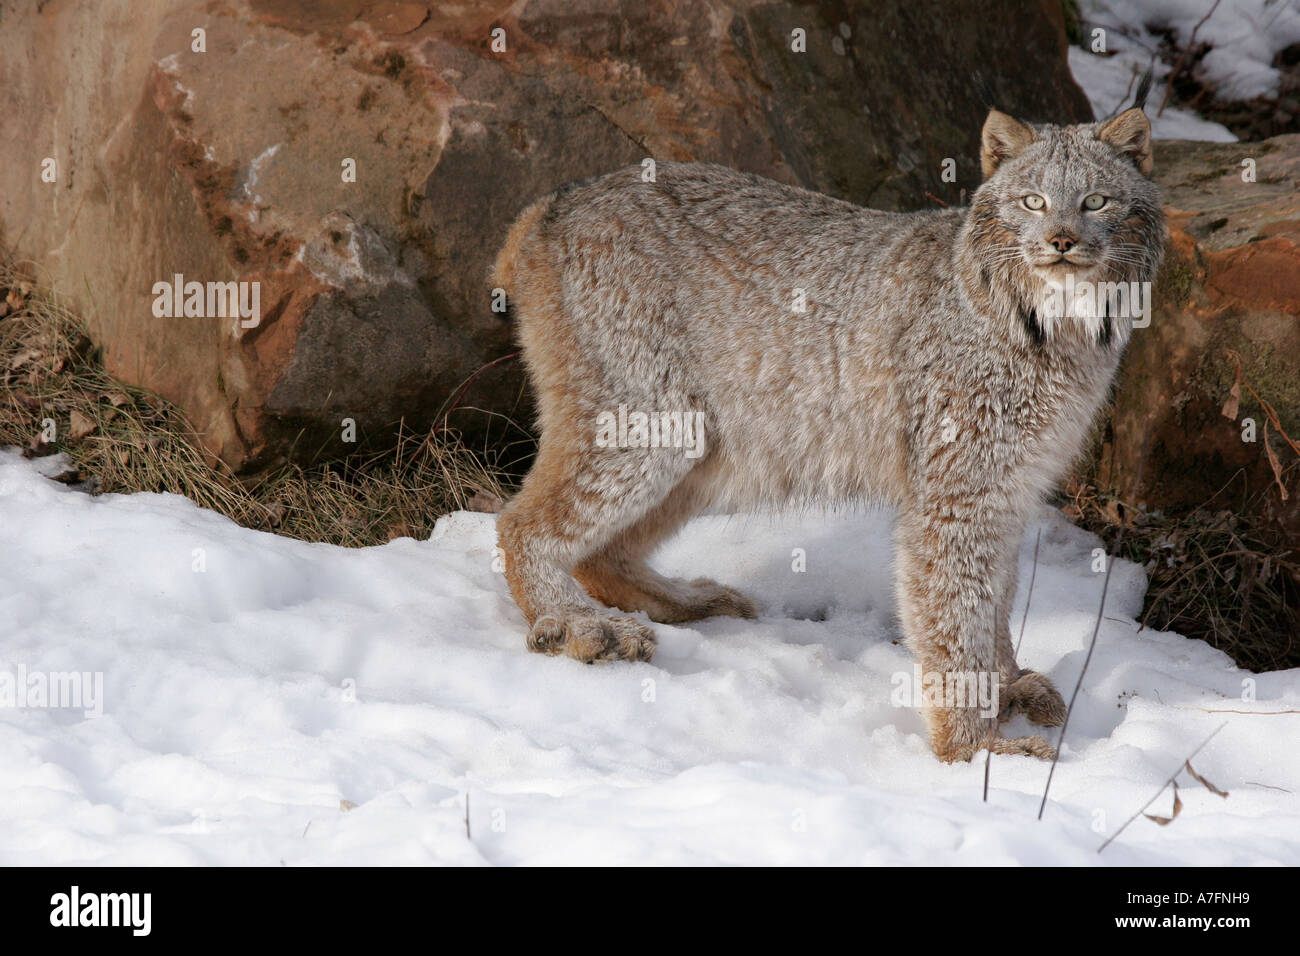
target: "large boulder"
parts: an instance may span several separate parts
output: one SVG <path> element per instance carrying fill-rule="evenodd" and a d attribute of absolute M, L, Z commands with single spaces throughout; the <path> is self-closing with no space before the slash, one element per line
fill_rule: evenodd
<path fill-rule="evenodd" d="M 1187 511 L 1208 503 L 1213 510 L 1248 508 L 1253 516 L 1281 527 L 1292 547 L 1300 550 L 1300 483 L 1296 479 L 1298 456 L 1286 436 L 1300 445 L 1300 134 L 1251 143 L 1157 142 L 1154 173 L 1162 185 L 1172 234 L 1166 262 L 1155 290 L 1152 325 L 1135 331 L 1122 366 L 1106 444 L 1097 462 L 1101 486 L 1117 488 L 1126 499 L 1168 511 Z M 1142 465 L 1142 442 L 1149 429 L 1146 457 Z"/>
<path fill-rule="evenodd" d="M 531 199 L 562 184 L 647 158 L 717 161 L 885 209 L 954 203 L 978 184 L 977 135 L 988 104 L 1035 120 L 1089 120 L 1089 106 L 1067 71 L 1061 3 L 1050 1 L 851 0 L 835 5 L 735 0 L 654 0 L 618 6 L 587 0 L 439 4 L 337 0 L 72 0 L 63 3 L 9 5 L 0 12 L 0 240 L 45 268 L 44 277 L 83 311 L 110 370 L 181 405 L 213 454 L 239 469 L 285 455 L 339 451 L 344 418 L 378 438 L 398 419 L 422 428 L 444 416 L 463 430 L 490 420 L 484 411 L 526 417 L 519 363 L 494 361 L 512 352 L 510 327 L 490 306 L 486 269 L 510 219 Z M 260 322 L 246 326 L 232 317 L 155 316 L 155 284 L 180 274 L 186 282 L 260 282 Z M 54 183 L 40 180 L 45 158 L 56 160 Z M 944 159 L 955 160 L 955 181 L 941 177 Z M 794 51 L 796 29 L 804 31 L 806 52 Z M 343 176 L 346 160 L 355 162 L 355 183 Z"/>

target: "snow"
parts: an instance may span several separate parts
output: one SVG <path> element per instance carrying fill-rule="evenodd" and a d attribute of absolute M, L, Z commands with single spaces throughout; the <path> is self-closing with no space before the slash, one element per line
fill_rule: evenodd
<path fill-rule="evenodd" d="M 1170 66 L 1154 59 L 1160 40 L 1151 30 L 1171 30 L 1180 48 L 1188 45 L 1195 29 L 1197 42 L 1208 42 L 1212 48 L 1196 67 L 1197 75 L 1224 101 L 1246 100 L 1259 96 L 1277 96 L 1281 73 L 1270 64 L 1279 51 L 1300 41 L 1300 4 L 1292 0 L 1220 0 L 1207 20 L 1200 22 L 1214 5 L 1214 0 L 1080 0 L 1085 49 L 1070 47 L 1069 56 L 1071 71 L 1089 98 L 1097 117 L 1106 118 L 1129 104 L 1134 77 L 1153 64 L 1157 81 L 1149 102 L 1156 139 L 1193 139 L 1229 142 L 1237 138 L 1223 126 L 1203 120 L 1192 112 L 1167 108 L 1162 116 L 1157 116 Z M 1093 29 L 1105 29 L 1105 56 L 1092 53 Z"/>
<path fill-rule="evenodd" d="M 523 621 L 494 565 L 494 517 L 460 512 L 441 519 L 431 539 L 353 550 L 300 542 L 242 528 L 175 495 L 90 496 L 42 477 L 37 465 L 0 450 L 0 675 L 101 674 L 103 707 L 0 706 L 0 864 L 394 864 L 733 863 L 1209 864 L 1300 863 L 1300 717 L 1264 713 L 1300 709 L 1300 670 L 1250 676 L 1206 643 L 1136 628 L 1145 580 L 1139 567 L 1120 561 L 1113 571 L 1104 625 L 1072 721 L 1043 822 L 1034 820 L 1048 765 L 1026 757 L 994 757 L 989 803 L 982 803 L 983 760 L 950 767 L 931 756 L 916 711 L 890 705 L 894 676 L 912 674 L 892 616 L 888 514 L 706 516 L 695 520 L 656 559 L 670 573 L 714 576 L 754 594 L 765 606 L 758 622 L 723 619 L 657 629 L 661 641 L 654 663 L 589 665 L 526 653 Z M 1088 648 L 1103 576 L 1093 570 L 1097 541 L 1045 507 L 1023 542 L 1017 626 L 1024 606 L 1036 532 L 1043 538 L 1020 662 L 1048 673 L 1068 696 Z M 1231 796 L 1219 798 L 1183 776 L 1183 813 L 1166 828 L 1139 818 L 1100 856 L 1096 849 L 1219 724 L 1227 724 L 1192 765 Z M 1149 811 L 1167 815 L 1173 798 L 1167 791 Z M 806 572 L 793 571 L 793 549 L 806 552 Z M 1254 700 L 1243 700 L 1243 681 L 1254 681 Z M 1021 717 L 1007 731 L 1034 731 Z"/>
<path fill-rule="evenodd" d="M 1114 116 L 1131 105 L 1137 83 L 1136 78 L 1149 66 L 1149 57 L 1144 54 L 1125 51 L 1108 57 L 1093 54 L 1072 45 L 1068 51 L 1068 60 L 1073 76 L 1088 98 L 1095 117 L 1100 120 Z M 1206 120 L 1190 111 L 1168 107 L 1160 114 L 1160 105 L 1164 95 L 1164 83 L 1157 82 L 1153 86 L 1145 111 L 1151 123 L 1153 138 L 1160 140 L 1180 139 L 1219 142 L 1235 142 L 1238 138 L 1221 124 Z M 1169 71 L 1156 69 L 1156 76 L 1162 80 Z"/>

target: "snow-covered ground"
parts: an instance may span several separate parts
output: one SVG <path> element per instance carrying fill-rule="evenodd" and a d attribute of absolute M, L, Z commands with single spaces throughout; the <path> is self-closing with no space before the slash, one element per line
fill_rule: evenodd
<path fill-rule="evenodd" d="M 1196 43 L 1207 42 L 1213 47 L 1196 67 L 1199 77 L 1225 102 L 1277 94 L 1280 74 L 1271 64 L 1277 52 L 1300 41 L 1300 3 L 1292 0 L 1212 0 L 1079 0 L 1086 50 L 1071 46 L 1068 59 L 1075 78 L 1088 96 L 1097 117 L 1105 119 L 1130 104 L 1135 77 L 1153 65 L 1157 82 L 1148 105 L 1157 139 L 1192 139 L 1231 142 L 1237 138 L 1222 125 L 1206 121 L 1190 111 L 1168 108 L 1157 116 L 1171 67 L 1154 58 L 1160 41 L 1150 28 L 1172 31 L 1180 48 L 1189 44 L 1195 29 Z M 1096 28 L 1102 28 L 1105 56 L 1092 53 Z"/>
<path fill-rule="evenodd" d="M 1048 765 L 1026 757 L 994 757 L 990 802 L 981 802 L 983 764 L 944 766 L 930 755 L 916 711 L 890 705 L 896 676 L 912 673 L 891 614 L 889 516 L 880 512 L 820 517 L 713 516 L 696 520 L 657 560 L 672 573 L 710 575 L 746 589 L 766 605 L 759 622 L 719 619 L 681 627 L 662 626 L 655 663 L 591 665 L 526 653 L 523 621 L 494 565 L 493 517 L 460 512 L 441 520 L 432 538 L 354 551 L 247 530 L 173 495 L 89 496 L 41 477 L 37 466 L 8 450 L 0 453 L 0 691 L 8 674 L 11 698 L 0 710 L 0 864 L 719 863 L 1300 863 L 1300 716 L 1262 713 L 1300 709 L 1300 671 L 1250 676 L 1203 642 L 1136 629 L 1144 576 L 1133 564 L 1116 565 L 1104 624 L 1041 823 L 1034 820 Z M 1095 540 L 1046 509 L 1023 543 L 1019 622 L 1037 529 L 1043 543 L 1020 661 L 1048 673 L 1067 696 L 1082 664 L 1103 580 L 1093 569 Z M 1099 857 L 1096 849 L 1220 723 L 1224 728 L 1192 765 L 1231 796 L 1224 800 L 1186 779 L 1181 816 L 1166 828 L 1140 818 Z M 75 707 L 20 706 L 12 685 L 76 671 L 102 676 L 102 694 Z M 806 553 L 806 572 L 792 570 L 794 548 Z M 1150 810 L 1167 815 L 1173 798 L 1167 792 Z M 1244 680 L 1253 679 L 1256 700 L 1242 702 Z M 1018 717 L 1011 733 L 1034 729 Z"/>

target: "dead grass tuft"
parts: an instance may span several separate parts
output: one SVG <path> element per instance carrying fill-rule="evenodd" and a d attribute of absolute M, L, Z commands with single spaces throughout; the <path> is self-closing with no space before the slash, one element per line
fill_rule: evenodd
<path fill-rule="evenodd" d="M 470 449 L 453 432 L 401 433 L 392 447 L 310 467 L 287 464 L 253 478 L 238 478 L 206 459 L 181 411 L 157 396 L 109 376 L 78 317 L 41 292 L 11 264 L 0 264 L 0 445 L 19 446 L 28 458 L 63 453 L 71 464 L 59 478 L 92 493 L 168 492 L 182 495 L 243 525 L 306 540 L 355 547 L 380 544 L 399 536 L 427 537 L 438 517 L 456 509 L 495 511 L 510 493 L 515 472 L 504 458 L 511 450 Z"/>
<path fill-rule="evenodd" d="M 1213 499 L 1186 514 L 1171 516 L 1141 510 L 1089 484 L 1073 482 L 1062 510 L 1076 523 L 1100 536 L 1109 550 L 1118 547 L 1118 555 L 1142 565 L 1148 576 L 1148 585 L 1141 625 L 1199 638 L 1224 651 L 1241 666 L 1256 672 L 1300 666 L 1300 554 L 1288 545 L 1281 530 L 1250 518 L 1254 508 L 1236 512 L 1216 506 Z"/>

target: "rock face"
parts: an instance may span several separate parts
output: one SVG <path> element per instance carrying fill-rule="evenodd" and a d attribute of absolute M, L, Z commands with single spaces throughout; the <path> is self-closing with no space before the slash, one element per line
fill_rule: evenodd
<path fill-rule="evenodd" d="M 1158 142 L 1155 159 L 1170 221 L 1171 242 L 1155 296 L 1151 327 L 1134 331 L 1118 382 L 1108 444 L 1101 450 L 1100 484 L 1117 487 L 1129 500 L 1172 511 L 1194 508 L 1218 494 L 1216 509 L 1238 510 L 1253 498 L 1252 512 L 1281 526 L 1293 546 L 1300 549 L 1300 482 L 1295 481 L 1297 456 L 1276 425 L 1300 445 L 1300 134 L 1253 143 L 1226 144 Z M 1265 448 L 1265 425 L 1270 419 L 1259 400 L 1272 406 L 1278 421 L 1269 424 L 1267 440 L 1283 473 L 1288 496 L 1284 499 Z M 1232 419 L 1223 416 L 1241 361 L 1240 403 Z M 1143 434 L 1150 427 L 1144 478 L 1137 484 Z"/>
<path fill-rule="evenodd" d="M 717 161 L 877 207 L 910 209 L 955 202 L 978 184 L 977 134 L 989 104 L 1032 120 L 1089 120 L 1089 107 L 1067 72 L 1061 5 L 1051 0 L 909 0 L 807 4 L 742 0 L 655 0 L 619 6 L 587 0 L 438 4 L 336 0 L 84 0 L 0 7 L 0 241 L 40 264 L 47 280 L 85 314 L 110 370 L 181 405 L 214 455 L 242 469 L 285 455 L 340 451 L 343 419 L 354 419 L 362 436 L 381 437 L 398 418 L 425 427 L 455 405 L 450 424 L 467 429 L 488 420 L 482 410 L 527 418 L 521 368 L 509 361 L 479 369 L 512 351 L 509 323 L 492 309 L 485 271 L 509 221 L 528 201 L 568 181 L 652 158 Z M 186 282 L 259 282 L 260 318 L 156 316 L 154 285 L 180 274 Z M 946 158 L 954 160 L 955 182 L 941 177 Z M 792 50 L 801 29 L 807 52 Z"/>

